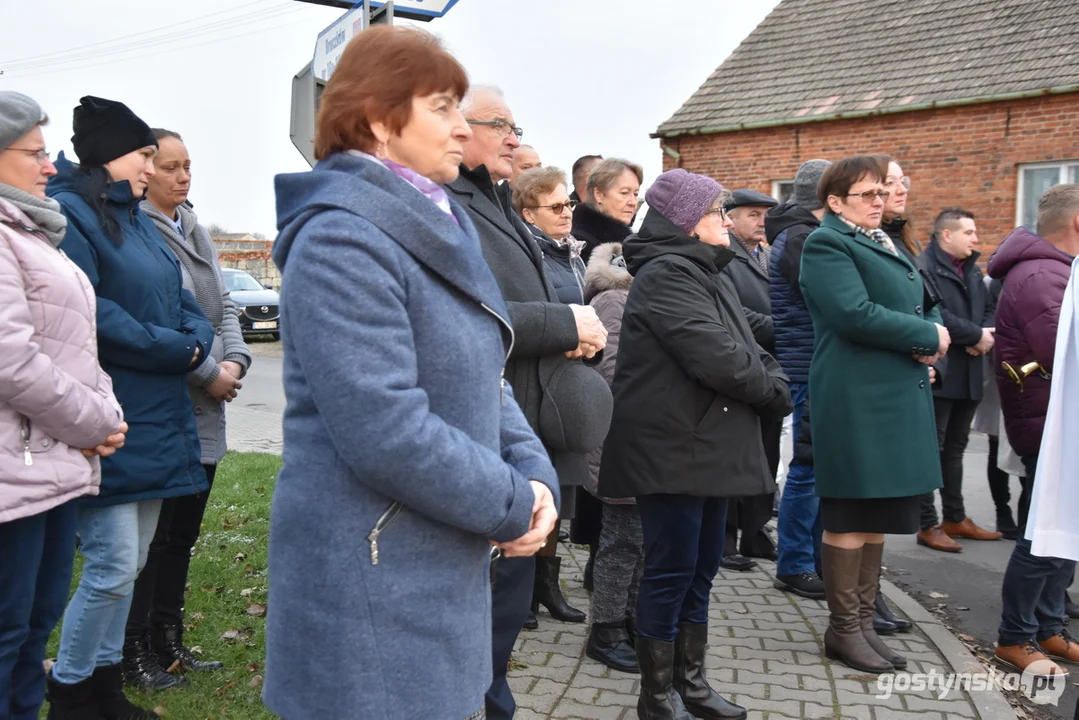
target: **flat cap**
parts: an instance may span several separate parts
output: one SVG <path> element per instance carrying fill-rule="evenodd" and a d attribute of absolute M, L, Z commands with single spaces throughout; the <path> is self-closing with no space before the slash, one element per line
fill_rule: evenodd
<path fill-rule="evenodd" d="M 733 191 L 724 206 L 727 211 L 738 207 L 774 207 L 779 204 L 774 198 L 766 194 L 750 189 L 739 189 Z"/>

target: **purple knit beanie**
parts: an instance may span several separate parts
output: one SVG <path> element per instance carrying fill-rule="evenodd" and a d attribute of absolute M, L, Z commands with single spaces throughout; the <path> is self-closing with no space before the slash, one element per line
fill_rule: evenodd
<path fill-rule="evenodd" d="M 718 182 L 706 176 L 690 173 L 682 169 L 673 169 L 662 174 L 655 180 L 646 193 L 646 201 L 649 206 L 681 229 L 688 235 L 692 235 L 694 229 L 723 191 L 723 186 Z"/>

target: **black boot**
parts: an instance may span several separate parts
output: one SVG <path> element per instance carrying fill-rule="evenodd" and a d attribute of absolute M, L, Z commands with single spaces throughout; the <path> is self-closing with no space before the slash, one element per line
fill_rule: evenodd
<path fill-rule="evenodd" d="M 583 575 L 583 588 L 588 592 L 592 593 L 594 585 L 594 563 L 598 549 L 598 545 L 589 545 L 589 558 L 586 564 Z"/>
<path fill-rule="evenodd" d="M 612 669 L 629 673 L 636 673 L 640 670 L 635 650 L 631 642 L 624 622 L 607 624 L 596 623 L 592 625 L 586 647 L 586 656 Z"/>
<path fill-rule="evenodd" d="M 585 613 L 569 605 L 563 597 L 559 581 L 561 558 L 557 557 L 536 557 L 536 572 L 533 599 L 533 612 L 537 611 L 540 604 L 544 605 L 554 618 L 563 622 L 582 623 L 586 621 L 587 617 Z"/>
<path fill-rule="evenodd" d="M 747 717 L 746 709 L 730 702 L 719 695 L 708 684 L 704 672 L 705 654 L 707 646 L 708 623 L 680 623 L 674 658 L 674 676 L 673 683 L 687 710 L 695 717 L 718 720 L 739 720 Z"/>
<path fill-rule="evenodd" d="M 1009 540 L 1017 540 L 1018 536 L 1018 529 L 1010 509 L 1007 504 L 997 507 L 996 512 L 996 528 L 998 532 L 1002 533 L 1003 538 Z"/>
<path fill-rule="evenodd" d="M 94 702 L 92 677 L 72 685 L 58 683 L 50 672 L 47 678 L 47 688 L 46 695 L 49 705 L 47 720 L 103 720 L 97 710 Z"/>
<path fill-rule="evenodd" d="M 135 705 L 126 698 L 123 691 L 123 670 L 121 664 L 116 664 L 111 666 L 97 668 L 92 676 L 93 694 L 95 704 L 100 717 L 106 720 L 155 720 L 159 717 L 155 712 Z"/>
<path fill-rule="evenodd" d="M 536 616 L 535 612 L 530 609 L 528 616 L 523 624 L 522 629 L 527 630 L 534 630 L 538 629 L 538 620 Z"/>
<path fill-rule="evenodd" d="M 148 637 L 144 635 L 128 635 L 125 640 L 123 666 L 124 679 L 128 684 L 142 689 L 159 690 L 185 685 L 186 681 L 182 676 L 169 673 L 162 666 L 157 655 L 152 649 Z"/>
<path fill-rule="evenodd" d="M 675 643 L 656 640 L 638 635 L 636 648 L 641 674 L 641 687 L 637 710 L 639 720 L 693 720 L 693 716 L 689 714 L 673 684 Z"/>
<path fill-rule="evenodd" d="M 152 634 L 153 646 L 163 668 L 171 668 L 175 662 L 179 662 L 184 669 L 194 671 L 210 671 L 219 669 L 224 665 L 220 662 L 199 660 L 183 643 L 183 624 L 170 624 L 155 628 Z"/>
<path fill-rule="evenodd" d="M 887 604 L 880 591 L 879 582 L 878 584 L 874 608 L 875 613 L 874 618 L 874 628 L 876 629 L 877 617 L 895 626 L 895 631 L 902 632 L 909 632 L 912 627 L 912 622 L 896 615 Z M 881 632 L 878 628 L 876 633 L 881 634 Z"/>

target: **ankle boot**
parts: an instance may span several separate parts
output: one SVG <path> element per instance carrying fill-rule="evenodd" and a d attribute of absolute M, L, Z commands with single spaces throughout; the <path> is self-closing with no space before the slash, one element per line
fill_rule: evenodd
<path fill-rule="evenodd" d="M 858 587 L 859 601 L 859 614 L 863 635 L 873 650 L 896 669 L 901 670 L 906 668 L 907 660 L 890 649 L 877 634 L 874 627 L 875 602 L 879 585 L 880 567 L 883 551 L 883 543 L 863 545 Z"/>
<path fill-rule="evenodd" d="M 1016 540 L 1018 537 L 1018 527 L 1012 515 L 1011 509 L 1006 503 L 996 507 L 996 530 L 1001 533 L 1003 538 L 1009 540 Z"/>
<path fill-rule="evenodd" d="M 544 605 L 554 618 L 563 622 L 582 623 L 588 618 L 585 613 L 569 605 L 563 597 L 559 581 L 561 558 L 557 557 L 536 557 L 536 573 L 533 600 L 533 612 L 537 611 L 540 604 Z"/>
<path fill-rule="evenodd" d="M 888 605 L 883 596 L 880 590 L 880 585 L 878 580 L 876 596 L 874 603 L 875 617 L 879 617 L 889 623 L 895 626 L 895 630 L 899 632 L 909 632 L 913 625 L 911 621 L 897 616 Z M 881 634 L 879 630 L 877 634 Z"/>
<path fill-rule="evenodd" d="M 93 694 L 92 679 L 88 678 L 76 684 L 62 684 L 55 680 L 50 672 L 47 677 L 47 686 L 46 695 L 49 705 L 47 720 L 103 720 L 95 706 Z"/>
<path fill-rule="evenodd" d="M 739 720 L 747 717 L 746 709 L 727 701 L 712 689 L 707 682 L 704 671 L 708 627 L 707 623 L 680 623 L 675 651 L 673 684 L 687 710 L 695 717 L 719 720 Z"/>
<path fill-rule="evenodd" d="M 210 671 L 218 669 L 224 665 L 220 662 L 199 660 L 183 642 L 183 624 L 167 624 L 155 628 L 152 633 L 153 648 L 156 653 L 163 668 L 170 668 L 175 662 L 179 662 L 184 669 L 194 671 Z"/>
<path fill-rule="evenodd" d="M 837 660 L 856 670 L 878 674 L 894 670 L 893 666 L 871 647 L 862 631 L 860 613 L 859 580 L 862 549 L 845 549 L 825 544 L 822 548 L 822 564 L 824 572 L 826 596 L 830 613 L 829 624 L 824 640 L 826 657 Z"/>
<path fill-rule="evenodd" d="M 187 682 L 182 676 L 169 673 L 163 668 L 157 655 L 152 649 L 148 636 L 136 633 L 126 636 L 123 651 L 123 670 L 124 680 L 130 685 L 149 690 L 162 690 L 183 685 Z"/>
<path fill-rule="evenodd" d="M 135 705 L 126 698 L 123 691 L 123 670 L 121 664 L 117 664 L 110 666 L 96 668 L 92 677 L 93 697 L 98 712 L 103 720 L 155 720 L 159 717 L 155 712 Z"/>
<path fill-rule="evenodd" d="M 641 687 L 637 710 L 639 720 L 693 720 L 693 716 L 688 713 L 679 694 L 675 690 L 673 684 L 673 672 L 675 643 L 651 639 L 643 636 L 638 636 L 636 643 L 636 650 L 641 673 Z"/>
<path fill-rule="evenodd" d="M 638 673 L 640 669 L 635 652 L 624 623 L 594 623 L 591 628 L 586 647 L 586 656 L 612 669 L 629 673 Z"/>

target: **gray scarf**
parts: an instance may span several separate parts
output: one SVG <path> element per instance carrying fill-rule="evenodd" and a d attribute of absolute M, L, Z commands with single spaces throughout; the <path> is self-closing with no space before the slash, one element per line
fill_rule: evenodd
<path fill-rule="evenodd" d="M 52 198 L 41 199 L 6 184 L 0 183 L 0 197 L 6 200 L 23 212 L 54 247 L 59 247 L 64 238 L 68 219 L 62 214 L 60 204 Z"/>
<path fill-rule="evenodd" d="M 215 328 L 221 325 L 224 313 L 223 301 L 224 281 L 217 264 L 215 251 L 210 235 L 198 222 L 197 216 L 185 204 L 179 207 L 178 212 L 184 232 L 184 238 L 179 235 L 173 222 L 147 200 L 141 203 L 141 209 L 154 223 L 191 278 L 196 301 Z"/>

